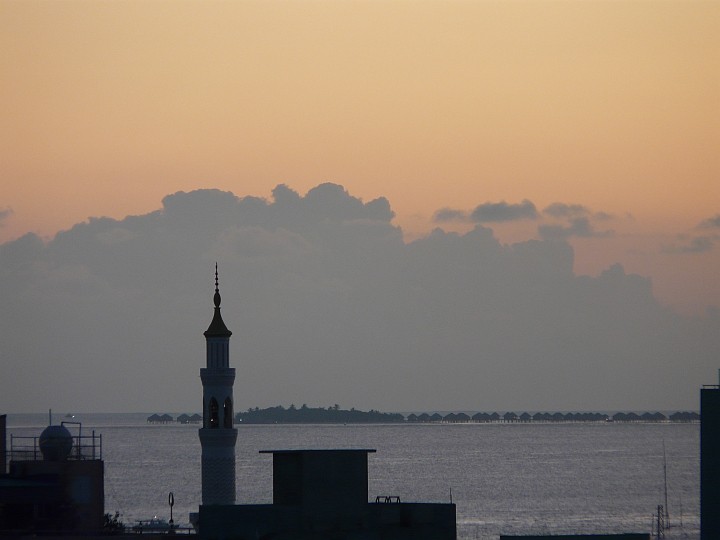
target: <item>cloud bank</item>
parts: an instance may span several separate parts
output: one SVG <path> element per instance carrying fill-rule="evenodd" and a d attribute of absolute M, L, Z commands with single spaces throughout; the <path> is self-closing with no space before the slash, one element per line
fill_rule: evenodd
<path fill-rule="evenodd" d="M 614 236 L 613 230 L 597 231 L 588 217 L 582 216 L 570 219 L 567 225 L 554 224 L 548 225 L 540 225 L 537 229 L 542 238 L 563 238 L 575 237 L 590 238 L 604 238 Z"/>
<path fill-rule="evenodd" d="M 123 219 L 95 218 L 63 232 L 45 244 L 33 233 L 0 246 L 0 348 L 4 373 L 0 380 L 0 393 L 5 411 L 195 411 L 200 409 L 201 389 L 198 374 L 205 361 L 203 332 L 211 321 L 214 265 L 218 260 L 224 321 L 233 332 L 230 363 L 237 368 L 235 394 L 237 409 L 278 404 L 332 405 L 392 411 L 441 409 L 512 410 L 696 409 L 698 386 L 714 380 L 720 349 L 720 318 L 716 313 L 700 319 L 685 318 L 662 307 L 654 299 L 650 281 L 613 265 L 596 278 L 573 274 L 573 251 L 562 235 L 503 246 L 482 224 L 462 236 L 437 229 L 426 237 L 407 244 L 392 220 L 391 204 L 383 197 L 365 203 L 335 184 L 321 184 L 303 196 L 284 185 L 275 188 L 271 201 L 209 189 L 166 196 L 159 211 Z M 522 219 L 538 212 L 527 200 L 519 205 L 478 206 L 472 219 Z M 584 208 L 553 209 L 561 219 L 579 220 L 589 218 Z"/>
<path fill-rule="evenodd" d="M 671 244 L 663 246 L 664 253 L 687 255 L 692 255 L 705 253 L 713 250 L 720 239 L 720 213 L 700 222 L 694 229 L 704 231 L 704 234 L 698 235 L 696 231 L 678 235 L 676 241 Z"/>
<path fill-rule="evenodd" d="M 672 254 L 695 254 L 704 253 L 712 250 L 714 246 L 714 242 L 713 238 L 706 236 L 699 236 L 691 238 L 688 238 L 683 235 L 679 236 L 680 243 L 675 243 L 664 247 L 662 251 Z"/>
<path fill-rule="evenodd" d="M 437 211 L 433 217 L 434 222 L 439 224 L 452 223 L 499 223 L 526 220 L 535 220 L 539 222 L 537 228 L 539 236 L 544 239 L 567 239 L 572 237 L 589 238 L 606 238 L 614 236 L 614 230 L 598 230 L 593 222 L 602 222 L 611 220 L 613 216 L 604 212 L 593 212 L 584 205 L 555 202 L 545 208 L 542 212 L 538 212 L 534 203 L 528 200 L 524 200 L 520 203 L 494 202 L 487 202 L 480 205 L 470 212 L 458 209 L 444 208 Z"/>
<path fill-rule="evenodd" d="M 720 214 L 717 215 L 702 221 L 699 226 L 700 228 L 713 229 L 720 229 Z"/>
<path fill-rule="evenodd" d="M 470 218 L 477 223 L 486 223 L 512 221 L 530 219 L 535 219 L 538 214 L 535 206 L 530 200 L 524 200 L 520 203 L 516 204 L 510 204 L 504 201 L 496 203 L 485 203 L 478 206 L 470 213 Z"/>

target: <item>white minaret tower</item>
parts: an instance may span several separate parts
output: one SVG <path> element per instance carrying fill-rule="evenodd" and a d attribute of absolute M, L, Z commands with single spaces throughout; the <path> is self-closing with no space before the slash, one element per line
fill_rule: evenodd
<path fill-rule="evenodd" d="M 238 432 L 233 426 L 233 386 L 236 369 L 229 367 L 229 342 L 232 332 L 228 330 L 222 319 L 220 311 L 221 298 L 219 294 L 217 264 L 215 274 L 214 314 L 211 324 L 205 332 L 207 367 L 201 368 L 200 373 L 203 389 L 203 426 L 199 431 L 202 453 L 201 475 L 202 479 L 202 505 L 231 505 L 235 503 L 236 496 L 235 479 L 235 446 Z"/>

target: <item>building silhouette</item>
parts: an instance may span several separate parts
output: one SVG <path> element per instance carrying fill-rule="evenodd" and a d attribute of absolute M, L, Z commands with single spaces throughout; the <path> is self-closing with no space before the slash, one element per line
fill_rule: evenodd
<path fill-rule="evenodd" d="M 346 540 L 356 539 L 399 540 L 456 540 L 456 508 L 454 504 L 401 502 L 398 496 L 387 494 L 377 495 L 372 503 L 368 499 L 368 454 L 376 451 L 371 449 L 312 449 L 308 450 L 278 450 L 260 451 L 273 455 L 273 504 L 201 505 L 199 513 L 199 533 L 201 538 L 217 540 Z"/>
<path fill-rule="evenodd" d="M 104 512 L 104 464 L 102 458 L 102 440 L 100 435 L 82 435 L 81 427 L 77 435 L 72 435 L 64 424 L 81 424 L 74 422 L 64 422 L 59 425 L 51 424 L 43 430 L 39 437 L 13 437 L 9 450 L 5 446 L 6 434 L 5 415 L 0 415 L 0 461 L 0 536 L 36 536 L 51 535 L 67 537 L 99 534 L 103 526 Z M 6 468 L 5 458 L 9 456 L 9 467 Z"/>
<path fill-rule="evenodd" d="M 700 392 L 701 401 L 700 452 L 701 467 L 700 484 L 701 540 L 714 540 L 720 538 L 720 385 L 704 386 Z"/>

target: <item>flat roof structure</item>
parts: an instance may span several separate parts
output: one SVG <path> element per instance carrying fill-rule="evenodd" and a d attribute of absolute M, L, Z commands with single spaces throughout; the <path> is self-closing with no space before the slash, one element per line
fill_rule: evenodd
<path fill-rule="evenodd" d="M 313 450 L 264 450 L 259 453 L 273 454 L 273 504 L 284 505 L 303 506 L 309 514 L 332 512 L 340 516 L 356 512 L 368 502 L 368 454 L 377 451 L 373 449 L 318 449 Z"/>
<path fill-rule="evenodd" d="M 281 540 L 380 538 L 387 540 L 456 540 L 456 508 L 454 504 L 400 503 L 400 497 L 377 497 L 370 503 L 368 496 L 368 456 L 375 449 L 287 449 L 259 451 L 273 456 L 273 503 L 269 505 L 201 505 L 199 515 L 199 531 L 201 537 L 216 540 L 269 538 Z"/>

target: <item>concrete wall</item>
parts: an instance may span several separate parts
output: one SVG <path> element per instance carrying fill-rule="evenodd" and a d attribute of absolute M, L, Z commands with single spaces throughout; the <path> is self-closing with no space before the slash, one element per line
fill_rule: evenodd
<path fill-rule="evenodd" d="M 328 519 L 323 516 L 316 520 L 308 520 L 301 506 L 257 505 L 200 506 L 200 537 L 209 540 L 254 540 L 266 538 L 302 540 L 306 538 L 341 540 L 349 539 L 358 540 L 456 540 L 456 509 L 454 504 L 382 504 L 366 503 L 361 513 L 344 522 L 335 516 Z"/>
<path fill-rule="evenodd" d="M 367 504 L 367 521 L 369 530 L 376 530 L 381 532 L 381 538 L 389 538 L 393 539 L 410 538 L 421 540 L 456 540 L 456 508 L 455 504 L 403 503 L 375 504 Z"/>
<path fill-rule="evenodd" d="M 271 534 L 289 531 L 299 531 L 301 527 L 301 516 L 299 507 L 280 507 L 276 505 L 268 504 L 266 505 L 201 505 L 199 509 L 199 534 L 201 538 L 211 540 L 233 539 L 238 540 L 246 539 L 251 540 L 261 539 Z"/>
<path fill-rule="evenodd" d="M 368 499 L 368 477 L 367 450 L 302 450 L 304 451 L 273 451 L 273 503 L 282 506 L 301 506 L 304 521 L 308 523 L 336 523 L 361 522 Z"/>
<path fill-rule="evenodd" d="M 516 536 L 501 535 L 499 540 L 650 540 L 651 535 L 647 533 L 628 533 L 624 534 L 598 534 L 576 535 L 554 535 L 550 536 L 546 535 Z"/>

